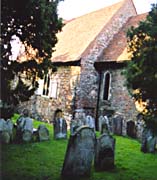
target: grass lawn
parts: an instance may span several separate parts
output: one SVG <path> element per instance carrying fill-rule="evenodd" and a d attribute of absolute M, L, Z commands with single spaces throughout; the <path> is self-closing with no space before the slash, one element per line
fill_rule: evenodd
<path fill-rule="evenodd" d="M 53 130 L 52 125 L 46 124 L 46 125 L 50 132 L 50 140 L 46 142 L 35 142 L 23 144 L 16 144 L 14 143 L 6 145 L 1 145 L 1 165 L 0 169 L 1 175 L 0 179 L 5 180 L 60 180 L 60 174 L 62 167 L 67 146 L 68 140 L 53 140 Z M 157 154 L 145 154 L 140 151 L 140 145 L 138 141 L 127 138 L 116 136 L 116 147 L 115 162 L 116 166 L 115 169 L 109 172 L 95 172 L 94 167 L 92 168 L 91 177 L 87 179 L 89 180 L 157 180 Z M 34 121 L 34 127 L 38 127 L 41 122 Z M 13 121 L 17 118 L 16 114 Z"/>

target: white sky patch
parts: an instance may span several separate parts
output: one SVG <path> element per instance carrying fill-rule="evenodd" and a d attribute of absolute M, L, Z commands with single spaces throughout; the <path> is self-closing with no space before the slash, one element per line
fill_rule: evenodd
<path fill-rule="evenodd" d="M 58 8 L 58 12 L 59 16 L 66 20 L 68 20 L 88 13 L 102 8 L 106 6 L 108 6 L 116 3 L 120 1 L 121 0 L 65 0 L 60 2 Z M 139 14 L 144 13 L 150 11 L 151 5 L 153 3 L 157 3 L 157 0 L 133 0 L 138 13 Z"/>
<path fill-rule="evenodd" d="M 13 61 L 17 60 L 18 55 L 24 52 L 24 50 L 25 50 L 23 45 L 22 44 L 22 43 L 19 38 L 20 37 L 18 37 L 15 35 L 13 35 L 11 41 L 10 42 L 12 49 L 11 47 L 11 51 L 12 55 L 10 56 L 10 60 L 14 60 Z"/>

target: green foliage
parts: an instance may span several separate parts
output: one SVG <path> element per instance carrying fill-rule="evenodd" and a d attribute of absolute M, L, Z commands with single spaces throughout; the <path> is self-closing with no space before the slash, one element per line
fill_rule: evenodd
<path fill-rule="evenodd" d="M 156 5 L 154 4 L 145 21 L 139 23 L 139 25 L 137 28 L 131 27 L 128 32 L 127 34 L 128 40 L 128 51 L 132 54 L 131 56 L 131 60 L 128 64 L 125 74 L 127 79 L 127 85 L 129 89 L 136 101 L 138 101 L 142 100 L 142 102 L 146 102 L 146 109 L 142 112 L 144 115 L 147 123 L 149 118 L 151 120 L 150 116 L 155 117 L 155 118 L 157 122 L 157 97 L 156 93 L 157 85 L 157 3 Z M 157 130 L 157 126 L 154 126 L 156 129 Z"/>
<path fill-rule="evenodd" d="M 16 105 L 22 101 L 28 100 L 29 98 L 34 92 L 38 86 L 37 77 L 43 78 L 44 74 L 48 72 L 48 69 L 54 70 L 53 64 L 51 63 L 50 59 L 52 55 L 53 49 L 57 41 L 56 33 L 61 30 L 62 26 L 62 19 L 58 18 L 57 7 L 59 0 L 52 1 L 50 0 L 22 0 L 24 1 L 16 0 L 2 0 L 1 33 L 1 39 L 0 43 L 1 47 L 1 58 L 0 62 L 1 80 L 1 94 L 0 101 L 1 115 L 4 119 L 10 117 L 13 112 Z M 29 57 L 29 61 L 21 62 L 20 63 L 13 58 L 11 48 L 11 41 L 14 36 L 18 37 L 25 47 L 25 53 L 27 57 L 30 55 L 28 46 L 30 47 L 37 53 L 33 56 Z M 16 85 L 13 89 L 12 87 L 14 82 Z"/>
<path fill-rule="evenodd" d="M 8 179 L 17 180 L 22 179 L 24 180 L 33 179 L 41 180 L 45 179 L 50 180 L 61 180 L 60 175 L 63 164 L 65 154 L 68 140 L 53 140 L 53 129 L 52 125 L 44 123 L 49 130 L 50 134 L 50 140 L 45 142 L 36 142 L 21 144 L 15 144 L 3 145 L 1 149 L 2 177 L 3 180 L 10 180 Z M 83 180 L 137 180 L 141 179 L 142 180 L 156 180 L 157 174 L 156 168 L 157 166 L 157 154 L 145 154 L 139 151 L 140 147 L 140 143 L 136 140 L 115 136 L 116 140 L 115 163 L 116 166 L 114 170 L 110 171 L 100 172 L 96 172 L 92 167 L 91 177 L 82 179 Z M 37 126 L 43 122 L 34 121 L 34 127 L 39 127 Z M 13 119 L 14 123 L 19 115 L 15 115 Z M 99 135 L 98 131 L 96 135 Z"/>

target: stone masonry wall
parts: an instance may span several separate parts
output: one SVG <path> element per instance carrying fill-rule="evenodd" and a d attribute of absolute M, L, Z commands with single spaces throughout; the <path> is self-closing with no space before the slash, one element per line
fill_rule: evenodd
<path fill-rule="evenodd" d="M 94 109 L 94 113 L 96 113 L 97 96 L 98 92 L 98 85 L 99 79 L 98 74 L 95 69 L 94 66 L 94 62 L 98 60 L 102 56 L 103 52 L 113 38 L 114 35 L 120 30 L 123 25 L 127 21 L 129 17 L 136 15 L 136 11 L 133 4 L 131 0 L 126 0 L 124 4 L 119 10 L 113 17 L 110 21 L 104 28 L 100 34 L 99 34 L 95 40 L 89 47 L 83 55 L 81 61 L 81 72 L 80 83 L 79 87 L 77 91 L 77 99 L 78 99 L 77 103 L 77 107 L 80 108 L 84 108 L 89 109 L 87 108 L 92 108 Z"/>
<path fill-rule="evenodd" d="M 35 95 L 31 97 L 29 101 L 23 103 L 18 107 L 18 111 L 20 112 L 25 108 L 27 108 L 30 112 L 31 116 L 36 117 L 44 121 L 48 121 L 48 122 L 52 121 L 55 111 L 58 109 L 62 110 L 65 117 L 69 118 L 69 115 L 71 115 L 75 105 L 75 87 L 76 87 L 79 80 L 80 72 L 80 67 L 78 66 L 67 66 L 65 67 L 58 67 L 58 71 L 53 74 L 53 78 L 57 81 L 58 86 L 57 87 L 57 98 L 51 98 L 39 95 Z"/>
<path fill-rule="evenodd" d="M 135 103 L 130 95 L 126 86 L 125 87 L 125 82 L 126 80 L 124 76 L 123 74 L 122 76 L 122 70 L 124 69 L 106 69 L 106 70 L 102 72 L 102 76 L 100 88 L 99 103 L 99 115 L 101 110 L 102 109 L 106 110 L 108 109 L 113 110 L 113 114 L 115 113 L 122 114 L 125 121 L 132 120 L 136 120 L 137 112 L 135 105 Z M 111 80 L 110 81 L 109 96 L 108 100 L 104 100 L 103 98 L 104 88 L 104 74 L 109 71 Z"/>

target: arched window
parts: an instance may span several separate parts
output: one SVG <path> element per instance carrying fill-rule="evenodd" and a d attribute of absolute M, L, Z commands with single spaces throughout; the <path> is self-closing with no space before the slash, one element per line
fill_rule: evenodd
<path fill-rule="evenodd" d="M 110 82 L 110 74 L 108 71 L 106 74 L 105 72 L 104 81 L 104 87 L 103 96 L 103 100 L 108 100 L 109 96 Z"/>

